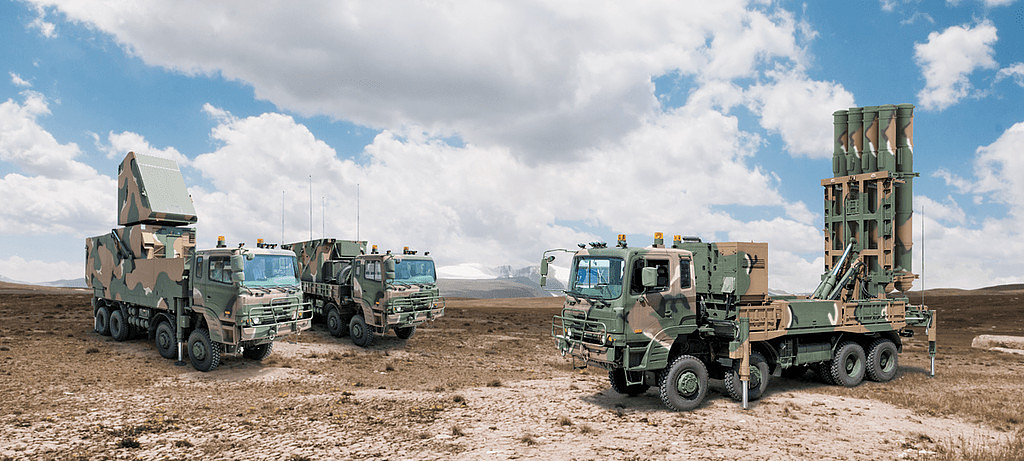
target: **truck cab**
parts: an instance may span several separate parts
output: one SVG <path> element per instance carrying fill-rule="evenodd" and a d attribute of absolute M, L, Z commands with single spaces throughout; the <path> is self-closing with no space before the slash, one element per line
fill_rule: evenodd
<path fill-rule="evenodd" d="M 199 315 L 209 331 L 210 341 L 223 344 L 227 352 L 235 352 L 240 348 L 251 355 L 269 353 L 270 345 L 277 337 L 290 335 L 310 328 L 312 312 L 308 304 L 304 303 L 294 252 L 263 247 L 251 248 L 227 248 L 219 245 L 218 248 L 196 251 L 191 274 L 191 304 L 194 312 Z M 203 362 L 202 345 L 195 345 L 190 337 L 189 350 L 200 355 L 199 361 Z"/>
<path fill-rule="evenodd" d="M 438 291 L 434 263 L 428 252 L 420 255 L 406 247 L 401 254 L 379 253 L 375 244 L 367 253 L 367 242 L 326 238 L 292 243 L 284 246 L 293 251 L 297 258 L 302 286 L 306 300 L 310 302 L 315 316 L 324 321 L 330 334 L 337 337 L 349 335 L 355 344 L 365 347 L 371 344 L 375 335 L 383 335 L 391 328 L 399 338 L 407 339 L 412 336 L 418 324 L 443 316 L 445 304 Z"/>

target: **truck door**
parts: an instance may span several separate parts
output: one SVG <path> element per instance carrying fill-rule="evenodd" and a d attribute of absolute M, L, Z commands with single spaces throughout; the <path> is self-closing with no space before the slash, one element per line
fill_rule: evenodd
<path fill-rule="evenodd" d="M 211 255 L 206 258 L 205 277 L 197 277 L 196 284 L 199 292 L 194 296 L 194 302 L 198 305 L 204 306 L 208 315 L 207 320 L 211 320 L 209 316 L 228 319 L 233 317 L 232 307 L 237 296 L 237 289 L 231 279 L 232 273 L 229 255 Z M 211 331 L 215 326 L 210 324 Z"/>
<path fill-rule="evenodd" d="M 380 260 L 366 261 L 365 272 L 365 282 L 362 287 L 362 299 L 365 305 L 370 307 L 371 310 L 377 310 L 381 307 L 377 303 L 383 299 L 383 281 L 382 264 Z M 372 319 L 366 319 L 368 323 Z"/>

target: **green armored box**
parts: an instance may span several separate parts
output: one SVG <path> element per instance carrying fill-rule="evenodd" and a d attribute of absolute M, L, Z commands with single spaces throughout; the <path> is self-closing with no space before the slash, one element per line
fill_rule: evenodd
<path fill-rule="evenodd" d="M 129 152 L 119 167 L 118 184 L 118 224 L 124 226 L 129 226 L 137 224 L 156 224 L 170 226 L 179 226 L 195 223 L 197 218 L 193 203 L 188 193 L 181 173 L 176 163 L 172 160 L 138 154 Z"/>
<path fill-rule="evenodd" d="M 346 266 L 356 257 L 366 253 L 367 241 L 360 241 L 342 240 L 330 238 L 325 238 L 293 243 L 286 246 L 296 253 L 301 270 L 300 279 L 305 282 L 322 282 L 336 278 L 337 274 L 344 267 L 334 267 L 339 265 Z"/>
<path fill-rule="evenodd" d="M 194 253 L 196 229 L 170 226 L 135 225 L 112 230 L 110 233 L 86 239 L 86 282 L 98 298 L 127 302 L 148 307 L 168 309 L 173 306 L 172 297 L 186 297 L 187 280 L 183 277 L 187 263 Z"/>

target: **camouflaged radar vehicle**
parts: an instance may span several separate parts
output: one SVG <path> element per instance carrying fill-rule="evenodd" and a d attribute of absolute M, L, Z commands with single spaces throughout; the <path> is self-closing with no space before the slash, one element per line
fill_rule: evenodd
<path fill-rule="evenodd" d="M 177 164 L 170 160 L 129 153 L 119 167 L 118 217 L 121 227 L 106 234 L 86 239 L 85 279 L 93 294 L 92 304 L 96 332 L 122 341 L 141 334 L 154 339 L 159 353 L 166 358 L 183 359 L 183 346 L 187 340 L 187 352 L 194 367 L 202 372 L 217 368 L 222 353 L 240 353 L 247 358 L 262 360 L 271 353 L 274 339 L 311 328 L 309 305 L 303 304 L 294 254 L 290 251 L 268 248 L 227 248 L 220 237 L 217 248 L 195 251 L 195 229 L 186 226 L 198 220 Z"/>
<path fill-rule="evenodd" d="M 406 247 L 401 255 L 391 253 L 379 254 L 376 245 L 366 255 L 366 242 L 330 239 L 316 239 L 287 245 L 297 256 L 305 299 L 311 303 L 315 318 L 324 320 L 330 333 L 337 338 L 348 334 L 356 345 L 368 347 L 376 335 L 383 335 L 391 328 L 399 338 L 408 339 L 414 334 L 416 326 L 444 315 L 445 304 L 438 291 L 433 260 L 428 254 L 418 255 Z"/>
<path fill-rule="evenodd" d="M 824 179 L 825 275 L 811 296 L 775 296 L 768 294 L 767 243 L 709 243 L 677 236 L 669 247 L 658 232 L 651 247 L 632 248 L 621 234 L 615 247 L 596 242 L 573 253 L 564 309 L 553 319 L 552 332 L 560 352 L 582 362 L 607 368 L 613 390 L 636 396 L 657 385 L 664 405 L 677 410 L 696 409 L 705 397 L 709 378 L 722 379 L 728 395 L 738 400 L 759 399 L 772 377 L 802 375 L 811 368 L 827 383 L 856 387 L 862 380 L 887 381 L 896 377 L 902 336 L 912 336 L 911 326 L 925 327 L 934 374 L 935 338 L 935 311 L 911 304 L 903 294 L 917 276 L 911 273 L 912 168 L 912 105 L 890 105 L 835 112 L 834 178 Z M 541 261 L 541 285 L 545 280 L 554 252 L 567 250 L 549 250 Z"/>

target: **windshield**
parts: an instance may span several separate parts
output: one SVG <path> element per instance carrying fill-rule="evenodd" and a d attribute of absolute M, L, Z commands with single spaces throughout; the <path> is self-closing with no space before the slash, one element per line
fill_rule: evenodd
<path fill-rule="evenodd" d="M 255 255 L 254 259 L 244 261 L 244 280 L 243 285 L 249 287 L 260 287 L 290 285 L 298 285 L 295 256 L 283 255 Z"/>
<path fill-rule="evenodd" d="M 404 285 L 415 284 L 434 284 L 436 280 L 434 265 L 432 260 L 421 260 L 404 259 L 395 261 L 395 277 L 392 283 Z"/>
<path fill-rule="evenodd" d="M 585 296 L 606 299 L 617 299 L 621 294 L 622 290 L 623 270 L 624 265 L 622 258 L 608 257 L 597 257 L 583 256 L 575 258 L 573 270 L 571 276 L 569 291 L 577 293 Z"/>

